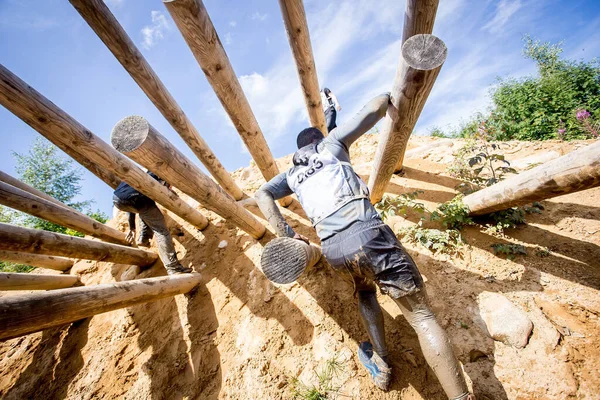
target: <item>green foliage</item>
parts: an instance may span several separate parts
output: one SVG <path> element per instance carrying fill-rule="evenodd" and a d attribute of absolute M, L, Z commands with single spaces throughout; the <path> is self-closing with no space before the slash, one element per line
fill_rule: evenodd
<path fill-rule="evenodd" d="M 525 36 L 523 54 L 534 61 L 538 68 L 538 76 L 519 79 L 509 78 L 501 80 L 491 92 L 493 105 L 491 113 L 477 115 L 461 128 L 458 136 L 469 137 L 476 133 L 483 123 L 493 139 L 502 141 L 516 139 L 520 140 L 579 139 L 598 137 L 600 128 L 600 62 L 597 58 L 588 62 L 567 60 L 560 57 L 562 50 L 562 42 L 557 44 L 544 43 Z"/>
<path fill-rule="evenodd" d="M 510 167 L 510 163 L 501 152 L 501 144 L 488 142 L 489 135 L 483 122 L 476 135 L 470 138 L 466 141 L 464 146 L 454 153 L 454 159 L 448 170 L 450 175 L 463 181 L 457 188 L 459 190 L 464 193 L 472 193 L 485 187 L 490 186 L 504 179 L 507 174 L 513 174 L 518 172 Z"/>
<path fill-rule="evenodd" d="M 464 226 L 473 224 L 473 220 L 468 216 L 469 210 L 467 206 L 463 202 L 463 195 L 459 195 L 447 202 L 440 205 L 436 210 L 431 213 L 430 219 L 433 221 L 441 221 L 442 225 L 447 229 L 454 229 L 459 230 L 463 228 Z"/>
<path fill-rule="evenodd" d="M 514 207 L 504 210 L 492 213 L 482 217 L 480 219 L 493 221 L 493 224 L 486 223 L 488 233 L 495 234 L 503 234 L 505 229 L 513 229 L 520 225 L 526 224 L 526 214 L 539 214 L 544 208 L 542 204 L 538 202 L 534 202 L 531 206 L 518 207 Z"/>
<path fill-rule="evenodd" d="M 459 231 L 452 229 L 447 230 L 429 229 L 418 226 L 413 226 L 411 227 L 402 229 L 397 233 L 401 238 L 407 240 L 412 243 L 417 243 L 428 249 L 436 254 L 441 253 L 450 254 L 457 253 L 461 247 L 465 244 Z"/>
<path fill-rule="evenodd" d="M 98 209 L 94 212 L 89 212 L 87 215 L 93 219 L 104 224 L 105 223 L 107 222 L 109 218 L 107 214 L 103 212 Z"/>
<path fill-rule="evenodd" d="M 423 190 L 419 190 L 410 193 L 406 193 L 396 196 L 384 195 L 381 201 L 376 204 L 375 207 L 379 213 L 383 221 L 385 221 L 390 217 L 398 215 L 406 216 L 410 210 L 414 210 L 414 211 L 422 214 L 426 211 L 424 204 L 415 201 L 419 194 L 423 194 Z"/>
<path fill-rule="evenodd" d="M 12 263 L 10 262 L 0 261 L 0 272 L 14 272 L 25 273 L 30 272 L 35 269 L 35 267 L 21 264 Z"/>
<path fill-rule="evenodd" d="M 311 400 L 325 400 L 329 399 L 339 391 L 339 386 L 333 385 L 332 381 L 343 370 L 343 366 L 336 356 L 326 362 L 325 366 L 319 371 L 314 371 L 318 380 L 318 385 L 306 384 L 296 378 L 292 378 L 291 383 L 291 393 L 294 399 Z"/>
<path fill-rule="evenodd" d="M 440 128 L 437 126 L 435 126 L 429 130 L 429 135 L 433 137 L 444 138 L 451 138 L 455 137 L 451 133 L 449 134 L 445 132 Z"/>
<path fill-rule="evenodd" d="M 538 247 L 536 250 L 536 255 L 541 258 L 545 258 L 550 256 L 551 255 L 551 251 L 546 247 Z"/>
<path fill-rule="evenodd" d="M 495 255 L 504 255 L 510 260 L 514 260 L 517 255 L 527 255 L 527 251 L 525 247 L 521 245 L 517 244 L 509 243 L 496 243 L 491 245 L 492 248 Z"/>

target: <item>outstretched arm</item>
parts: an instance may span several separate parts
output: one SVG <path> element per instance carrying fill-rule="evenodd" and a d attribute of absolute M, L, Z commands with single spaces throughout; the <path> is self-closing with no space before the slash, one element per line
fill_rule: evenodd
<path fill-rule="evenodd" d="M 330 92 L 330 96 L 332 100 L 337 111 L 340 111 L 341 109 L 341 107 L 337 98 L 333 93 L 334 92 Z"/>
<path fill-rule="evenodd" d="M 385 93 L 374 98 L 367 103 L 354 117 L 331 132 L 330 136 L 342 143 L 349 149 L 353 142 L 357 140 L 361 136 L 372 128 L 380 119 L 384 117 L 390 101 L 390 93 Z"/>
<path fill-rule="evenodd" d="M 292 228 L 288 225 L 280 211 L 275 201 L 286 196 L 293 194 L 287 182 L 285 173 L 280 173 L 264 185 L 256 192 L 254 196 L 261 211 L 267 219 L 270 225 L 275 229 L 277 236 L 282 237 L 295 237 L 296 235 Z"/>

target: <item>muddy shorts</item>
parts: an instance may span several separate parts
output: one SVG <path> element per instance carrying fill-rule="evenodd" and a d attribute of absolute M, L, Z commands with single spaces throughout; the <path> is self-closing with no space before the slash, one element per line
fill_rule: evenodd
<path fill-rule="evenodd" d="M 378 218 L 367 222 L 357 222 L 344 231 L 324 240 L 322 244 L 322 251 L 329 264 L 345 278 L 353 283 L 356 291 L 376 291 L 375 284 L 380 288 L 381 292 L 396 299 L 419 292 L 423 284 L 423 280 L 413 260 L 400 243 L 391 229 Z"/>

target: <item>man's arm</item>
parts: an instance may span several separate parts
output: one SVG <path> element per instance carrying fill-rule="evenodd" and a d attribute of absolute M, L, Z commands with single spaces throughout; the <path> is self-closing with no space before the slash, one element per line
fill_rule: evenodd
<path fill-rule="evenodd" d="M 288 225 L 280 211 L 275 201 L 286 196 L 293 194 L 287 182 L 285 173 L 280 173 L 264 185 L 256 192 L 254 196 L 261 211 L 268 221 L 271 226 L 275 229 L 277 236 L 282 237 L 289 237 L 293 238 L 297 235 L 292 228 Z"/>
<path fill-rule="evenodd" d="M 132 243 L 134 238 L 135 238 L 136 225 L 135 218 L 135 213 L 128 213 L 128 217 L 129 231 L 126 236 L 126 240 L 128 243 Z"/>
<path fill-rule="evenodd" d="M 334 104 L 335 108 L 337 111 L 341 111 L 341 107 L 337 98 L 333 93 L 334 92 L 330 92 L 330 96 Z"/>
<path fill-rule="evenodd" d="M 350 120 L 333 130 L 329 136 L 344 144 L 347 149 L 361 136 L 372 128 L 380 119 L 384 117 L 390 101 L 390 94 L 386 93 L 376 97 L 371 100 Z"/>

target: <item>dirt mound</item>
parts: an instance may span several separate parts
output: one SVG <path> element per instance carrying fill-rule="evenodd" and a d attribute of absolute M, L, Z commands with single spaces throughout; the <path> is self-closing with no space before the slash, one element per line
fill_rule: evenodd
<path fill-rule="evenodd" d="M 384 393 L 375 388 L 357 363 L 356 346 L 367 337 L 357 317 L 353 290 L 321 263 L 292 285 L 278 286 L 269 283 L 258 269 L 261 249 L 273 235 L 258 242 L 212 213 L 202 210 L 213 223 L 202 233 L 172 215 L 169 222 L 181 260 L 203 274 L 204 283 L 193 293 L 100 315 L 73 324 L 0 343 L 0 397 L 6 399 L 47 398 L 89 399 L 96 398 L 154 399 L 275 399 L 291 397 L 290 386 L 295 378 L 306 384 L 318 382 L 316 374 L 330 360 L 337 359 L 342 366 L 331 380 L 340 398 L 373 399 L 444 399 L 442 389 L 421 354 L 416 336 L 391 300 L 381 297 L 394 374 L 391 392 Z M 427 280 L 426 285 L 439 320 L 447 330 L 457 354 L 480 399 L 591 399 L 600 397 L 600 339 L 596 336 L 600 328 L 600 188 L 547 200 L 542 213 L 528 216 L 528 224 L 510 231 L 500 239 L 470 227 L 463 233 L 469 244 L 459 256 L 434 255 L 420 246 L 406 245 Z M 460 141 L 449 145 L 435 147 L 406 160 L 406 175 L 393 178 L 387 192 L 397 194 L 423 190 L 421 198 L 429 208 L 454 197 L 456 181 L 444 173 Z M 479 316 L 478 299 L 485 292 L 502 293 L 534 322 L 533 332 L 525 349 L 517 349 L 489 338 Z M 80 260 L 72 270 L 87 284 L 165 275 L 161 264 L 142 271 L 135 267 Z M 566 153 L 588 142 L 506 142 L 505 156 L 523 168 Z M 352 161 L 364 178 L 369 172 L 378 136 L 368 134 L 352 147 Z M 264 181 L 254 165 L 235 171 L 234 176 L 246 193 L 253 193 Z M 318 241 L 297 202 L 283 212 L 297 232 Z M 509 260 L 495 256 L 490 245 L 498 242 L 523 244 L 529 254 Z M 410 149 L 439 140 L 434 138 L 411 138 Z M 417 221 L 393 217 L 389 223 L 395 229 Z M 122 214 L 112 224 L 125 230 L 125 219 Z M 282 169 L 290 165 L 291 156 L 277 160 Z"/>

